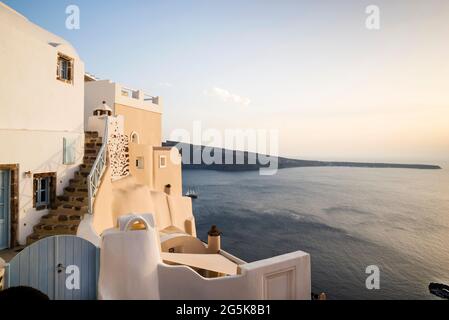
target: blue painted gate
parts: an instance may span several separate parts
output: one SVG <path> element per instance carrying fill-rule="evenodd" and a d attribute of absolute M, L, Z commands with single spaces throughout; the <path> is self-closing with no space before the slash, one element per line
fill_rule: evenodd
<path fill-rule="evenodd" d="M 7 269 L 7 274 L 6 287 L 27 286 L 35 288 L 48 295 L 51 300 L 94 300 L 97 296 L 97 289 L 99 266 L 99 249 L 87 240 L 74 236 L 63 235 L 45 238 L 27 247 L 11 260 Z"/>

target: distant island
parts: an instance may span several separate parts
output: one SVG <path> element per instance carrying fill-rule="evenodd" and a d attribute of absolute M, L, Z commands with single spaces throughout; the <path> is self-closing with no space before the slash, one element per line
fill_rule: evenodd
<path fill-rule="evenodd" d="M 168 141 L 162 144 L 169 147 L 177 146 L 181 151 L 186 150 L 190 150 L 190 152 L 182 155 L 183 169 L 202 169 L 222 171 L 245 171 L 258 170 L 263 167 L 267 167 L 267 165 L 262 164 L 257 161 L 249 161 L 252 159 L 259 159 L 259 154 L 250 152 L 218 148 L 214 148 L 211 155 L 220 158 L 214 152 L 221 153 L 221 163 L 206 164 L 201 157 L 200 163 L 194 163 L 194 154 L 202 153 L 206 147 L 204 146 L 181 143 L 173 141 Z M 293 159 L 282 157 L 277 157 L 279 169 L 299 167 L 348 167 L 371 168 L 392 168 L 411 169 L 434 170 L 442 169 L 439 165 L 412 164 L 380 163 L 358 162 L 326 161 Z M 230 158 L 234 159 L 233 164 L 225 164 L 225 158 Z M 242 159 L 241 163 L 236 163 L 235 159 Z"/>

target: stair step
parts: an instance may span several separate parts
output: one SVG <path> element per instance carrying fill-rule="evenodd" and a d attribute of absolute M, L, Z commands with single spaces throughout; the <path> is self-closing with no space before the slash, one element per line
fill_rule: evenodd
<path fill-rule="evenodd" d="M 71 229 L 67 230 L 59 230 L 55 232 L 43 232 L 39 231 L 33 233 L 27 237 L 26 242 L 28 246 L 42 239 L 55 235 L 76 235 L 76 230 L 72 230 Z"/>
<path fill-rule="evenodd" d="M 77 224 L 44 224 L 40 229 L 36 229 L 33 234 L 34 235 L 39 236 L 39 240 L 47 236 L 58 235 L 76 235 L 77 230 L 79 225 Z"/>
<path fill-rule="evenodd" d="M 89 174 L 89 172 L 83 172 L 77 171 L 75 174 L 75 179 L 79 177 L 87 177 Z"/>
<path fill-rule="evenodd" d="M 57 205 L 64 205 L 68 204 L 72 202 L 83 202 L 87 200 L 88 196 L 86 195 L 81 196 L 73 195 L 59 195 L 61 196 L 57 196 L 57 200 L 61 203 Z"/>
<path fill-rule="evenodd" d="M 100 149 L 102 147 L 102 143 L 95 142 L 93 143 L 85 143 L 85 149 Z"/>
<path fill-rule="evenodd" d="M 74 215 L 79 215 L 83 216 L 88 213 L 88 209 L 87 205 L 82 206 L 62 205 L 57 208 L 52 210 L 52 212 L 59 214 Z"/>
<path fill-rule="evenodd" d="M 88 205 L 88 199 L 87 194 L 85 197 L 76 195 L 62 195 L 64 196 L 59 196 L 58 200 L 56 204 L 59 208 L 59 206 L 64 206 L 67 208 L 82 208 Z"/>
<path fill-rule="evenodd" d="M 44 238 L 51 236 L 52 235 L 46 234 L 34 233 L 28 236 L 26 241 L 27 245 L 30 245 Z"/>
<path fill-rule="evenodd" d="M 87 188 L 88 184 L 87 185 L 87 181 L 79 181 L 77 182 L 71 182 L 69 185 L 69 187 L 80 188 Z"/>
<path fill-rule="evenodd" d="M 69 182 L 69 186 L 72 187 L 77 187 L 82 186 L 86 187 L 87 185 L 87 178 L 83 177 L 84 178 L 74 179 L 70 179 Z"/>
<path fill-rule="evenodd" d="M 57 204 L 60 205 L 57 207 L 63 206 L 65 206 L 66 209 L 85 208 L 87 208 L 88 202 L 86 197 L 86 200 L 82 202 L 74 201 L 61 203 Z M 57 210 L 57 208 L 56 209 L 53 210 Z"/>
<path fill-rule="evenodd" d="M 66 191 L 65 190 L 64 195 L 69 196 L 71 196 L 79 198 L 83 197 L 87 198 L 87 191 L 74 191 L 72 192 Z"/>
<path fill-rule="evenodd" d="M 92 167 L 93 166 L 87 166 L 83 168 L 78 169 L 80 170 L 79 171 L 81 174 L 86 173 L 89 175 L 91 171 Z"/>
<path fill-rule="evenodd" d="M 66 213 L 71 214 L 71 213 L 76 214 L 82 214 L 87 213 L 87 198 L 85 198 L 86 205 L 81 206 L 69 204 L 70 203 L 59 205 L 56 209 L 52 209 L 54 210 L 62 213 Z"/>
<path fill-rule="evenodd" d="M 102 144 L 102 138 L 100 137 L 93 138 L 91 137 L 85 137 L 85 144 L 88 143 L 93 143 L 98 144 L 96 143 Z"/>
<path fill-rule="evenodd" d="M 35 226 L 34 227 L 34 231 L 38 231 L 43 229 L 47 229 L 49 225 L 53 225 L 57 224 L 64 225 L 77 225 L 83 220 L 83 216 L 69 215 L 54 215 L 56 216 L 46 217 L 42 217 L 41 222 Z M 48 230 L 52 230 L 51 228 Z"/>
<path fill-rule="evenodd" d="M 88 189 L 87 191 L 87 187 L 75 187 L 69 186 L 64 188 L 64 191 L 71 194 L 74 193 L 85 193 L 87 196 Z"/>
<path fill-rule="evenodd" d="M 85 134 L 86 137 L 89 138 L 97 138 L 98 136 L 98 132 L 94 131 L 86 131 Z"/>
<path fill-rule="evenodd" d="M 86 214 L 88 210 L 87 206 L 73 206 L 68 204 L 66 205 L 61 205 L 56 208 L 57 209 L 53 209 L 50 211 L 58 214 L 75 215 L 82 215 Z"/>
<path fill-rule="evenodd" d="M 85 160 L 84 159 L 83 164 L 93 166 L 93 165 L 95 162 L 96 158 L 94 159 L 89 160 Z"/>
<path fill-rule="evenodd" d="M 46 224 L 42 222 L 39 223 L 33 227 L 33 232 L 37 232 L 37 230 L 39 230 L 43 228 Z"/>
<path fill-rule="evenodd" d="M 52 224 L 70 224 L 79 223 L 83 218 L 84 214 L 78 213 L 80 214 L 68 214 L 52 212 L 41 217 L 41 223 L 38 224 L 39 228 L 41 224 L 49 225 Z"/>
<path fill-rule="evenodd" d="M 92 144 L 88 144 L 87 146 L 86 144 L 84 150 L 95 150 L 97 151 L 101 149 L 101 145 L 98 145 L 98 146 L 94 144 L 90 145 Z"/>
<path fill-rule="evenodd" d="M 95 156 L 95 158 L 99 151 L 99 147 L 98 149 L 85 149 L 84 151 L 85 155 L 91 156 Z"/>
<path fill-rule="evenodd" d="M 58 200 L 56 204 L 58 206 L 56 207 L 62 206 L 66 206 L 66 208 L 69 208 L 69 206 L 74 208 L 78 207 L 81 208 L 87 206 L 88 202 L 88 198 L 87 196 L 83 198 L 83 197 L 78 196 L 74 195 L 76 196 L 69 196 L 71 199 L 68 201 L 62 200 L 64 201 Z"/>
<path fill-rule="evenodd" d="M 77 177 L 75 177 L 69 180 L 69 183 L 82 183 L 87 182 L 87 177 L 79 176 Z"/>

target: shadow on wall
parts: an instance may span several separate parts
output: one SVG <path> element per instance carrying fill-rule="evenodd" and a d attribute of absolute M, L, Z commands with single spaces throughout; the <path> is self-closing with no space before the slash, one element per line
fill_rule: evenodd
<path fill-rule="evenodd" d="M 84 155 L 84 132 L 78 133 L 80 129 L 85 127 L 82 125 L 77 128 L 77 133 L 67 132 L 67 134 L 78 134 L 78 138 L 76 139 L 75 158 L 74 164 L 63 164 L 63 140 L 61 137 L 61 149 L 52 155 L 45 161 L 31 170 L 32 174 L 52 172 L 56 172 L 57 194 L 58 195 L 62 194 L 64 186 L 68 184 L 68 180 L 72 178 L 79 167 L 78 163 L 82 163 Z M 46 210 L 41 210 L 42 214 L 36 215 L 33 205 L 33 200 L 34 196 L 33 192 L 33 176 L 25 177 L 22 170 L 19 174 L 19 188 L 20 186 L 19 195 L 19 230 L 25 228 L 33 228 L 28 224 L 35 224 L 41 215 L 47 212 Z M 20 236 L 18 240 L 26 238 L 26 237 Z M 19 231 L 19 236 L 24 233 Z M 60 192 L 58 194 L 58 188 Z"/>

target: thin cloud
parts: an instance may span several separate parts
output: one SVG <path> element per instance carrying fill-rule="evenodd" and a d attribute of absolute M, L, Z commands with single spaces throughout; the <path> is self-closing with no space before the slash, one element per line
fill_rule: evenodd
<path fill-rule="evenodd" d="M 167 87 L 168 88 L 173 87 L 173 84 L 172 84 L 168 82 L 161 82 L 160 81 L 159 86 L 163 87 Z"/>
<path fill-rule="evenodd" d="M 231 102 L 245 106 L 248 106 L 251 102 L 250 98 L 245 97 L 232 93 L 231 92 L 227 90 L 222 88 L 214 87 L 214 88 L 207 90 L 203 91 L 206 96 L 217 97 L 226 102 Z"/>

